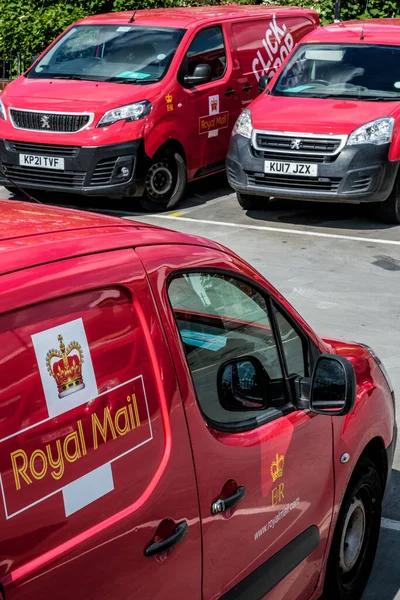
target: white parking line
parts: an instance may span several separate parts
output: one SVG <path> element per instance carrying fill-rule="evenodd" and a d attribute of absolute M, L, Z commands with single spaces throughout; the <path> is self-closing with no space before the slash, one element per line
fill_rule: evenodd
<path fill-rule="evenodd" d="M 383 518 L 381 523 L 382 527 L 383 528 L 398 531 L 400 531 L 400 521 L 389 519 Z"/>
<path fill-rule="evenodd" d="M 390 240 L 375 238 L 352 236 L 343 235 L 293 229 L 255 225 L 234 223 L 228 222 L 199 219 L 194 219 L 189 217 L 168 215 L 153 215 L 149 218 L 176 220 L 201 224 L 252 230 L 264 231 L 305 236 L 332 239 L 337 239 L 360 242 L 387 245 L 400 246 L 400 240 Z"/>

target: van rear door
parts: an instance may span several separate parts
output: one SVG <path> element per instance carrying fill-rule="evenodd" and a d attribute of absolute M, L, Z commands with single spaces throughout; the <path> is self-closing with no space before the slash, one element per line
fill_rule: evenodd
<path fill-rule="evenodd" d="M 0 352 L 0 470 L 2 493 L 0 501 L 0 582 L 4 585 L 7 599 L 69 600 L 73 598 L 126 600 L 140 597 L 148 600 L 183 597 L 201 598 L 201 559 L 197 493 L 189 439 L 174 370 L 143 269 L 133 250 L 121 250 L 40 266 L 1 277 Z M 161 542 L 170 539 L 172 547 L 164 552 Z"/>
<path fill-rule="evenodd" d="M 278 11 L 270 17 L 257 20 L 237 22 L 232 24 L 232 37 L 240 67 L 240 74 L 238 80 L 238 90 L 241 101 L 241 107 L 244 108 L 259 95 L 258 88 L 258 81 L 262 75 L 273 75 L 300 39 L 316 28 L 317 21 L 313 21 L 310 17 L 301 14 L 294 16 L 280 16 Z"/>

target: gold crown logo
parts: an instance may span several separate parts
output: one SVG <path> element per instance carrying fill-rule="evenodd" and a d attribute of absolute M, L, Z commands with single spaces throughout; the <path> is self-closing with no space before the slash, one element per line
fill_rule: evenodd
<path fill-rule="evenodd" d="M 211 110 L 213 111 L 217 110 L 218 106 L 217 102 L 216 101 L 212 101 L 211 104 Z"/>
<path fill-rule="evenodd" d="M 173 99 L 172 95 L 171 94 L 167 94 L 169 95 L 165 96 L 166 103 L 172 103 Z"/>
<path fill-rule="evenodd" d="M 59 346 L 59 350 L 52 349 L 47 352 L 46 359 L 46 363 L 49 374 L 55 379 L 58 389 L 58 396 L 61 398 L 76 392 L 85 387 L 82 375 L 82 364 L 84 361 L 83 351 L 79 343 L 75 341 L 71 341 L 66 348 L 62 335 L 58 335 Z"/>
<path fill-rule="evenodd" d="M 280 455 L 276 454 L 276 460 L 272 462 L 271 467 L 270 469 L 273 482 L 274 482 L 279 478 L 283 476 L 284 462 L 284 457 L 283 455 L 279 456 Z"/>

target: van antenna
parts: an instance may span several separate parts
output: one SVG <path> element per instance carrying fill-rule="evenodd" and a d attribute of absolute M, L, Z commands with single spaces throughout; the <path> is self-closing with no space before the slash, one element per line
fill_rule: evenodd
<path fill-rule="evenodd" d="M 135 16 L 137 12 L 138 9 L 135 9 L 130 19 L 129 18 L 129 23 L 134 22 L 135 18 Z"/>
<path fill-rule="evenodd" d="M 361 35 L 360 36 L 360 40 L 364 40 L 365 35 L 364 32 L 364 25 L 362 25 Z"/>

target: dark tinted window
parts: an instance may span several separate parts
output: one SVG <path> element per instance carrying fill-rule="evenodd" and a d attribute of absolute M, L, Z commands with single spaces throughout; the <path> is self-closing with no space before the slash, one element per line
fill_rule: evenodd
<path fill-rule="evenodd" d="M 220 27 L 213 27 L 202 30 L 198 33 L 190 46 L 186 56 L 184 66 L 186 74 L 192 75 L 196 66 L 200 64 L 208 64 L 211 68 L 211 79 L 214 80 L 223 76 L 226 68 L 226 53 L 222 31 Z"/>

